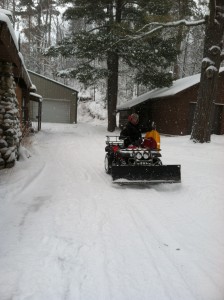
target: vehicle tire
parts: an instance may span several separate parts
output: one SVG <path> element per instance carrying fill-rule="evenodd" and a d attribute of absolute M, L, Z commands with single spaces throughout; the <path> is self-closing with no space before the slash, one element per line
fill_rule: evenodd
<path fill-rule="evenodd" d="M 106 153 L 104 164 L 105 168 L 105 172 L 108 174 L 111 174 L 112 162 L 112 161 L 108 153 Z"/>
<path fill-rule="evenodd" d="M 162 161 L 158 158 L 157 158 L 153 160 L 153 165 L 156 166 L 162 166 Z"/>

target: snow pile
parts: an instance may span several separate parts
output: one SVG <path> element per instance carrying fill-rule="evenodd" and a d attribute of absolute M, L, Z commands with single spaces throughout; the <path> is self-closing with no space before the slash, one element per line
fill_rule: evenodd
<path fill-rule="evenodd" d="M 107 117 L 107 111 L 105 107 L 105 103 L 101 101 L 97 102 L 95 101 L 80 101 L 78 104 L 78 121 L 89 121 L 94 119 L 106 121 Z"/>
<path fill-rule="evenodd" d="M 31 154 L 29 150 L 27 150 L 29 149 L 25 147 L 21 145 L 20 144 L 19 151 L 19 159 L 20 161 L 24 161 L 30 158 L 31 156 Z"/>
<path fill-rule="evenodd" d="M 98 102 L 98 103 L 94 101 L 91 101 L 89 104 L 88 108 L 90 112 L 91 115 L 101 120 L 105 120 L 107 116 L 107 112 L 105 106 L 105 104 L 101 102 Z"/>

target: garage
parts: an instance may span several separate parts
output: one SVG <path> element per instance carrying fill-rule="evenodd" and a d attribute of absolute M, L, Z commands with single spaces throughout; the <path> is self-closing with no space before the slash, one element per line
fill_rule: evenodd
<path fill-rule="evenodd" d="M 43 122 L 60 123 L 70 123 L 70 101 L 66 100 L 62 101 L 63 100 L 52 100 L 44 99 L 42 106 L 42 120 Z"/>
<path fill-rule="evenodd" d="M 77 123 L 77 106 L 78 92 L 74 89 L 61 83 L 43 76 L 39 74 L 29 71 L 29 74 L 32 79 L 33 84 L 36 86 L 38 93 L 42 95 L 43 99 L 42 106 L 42 112 L 41 116 L 42 122 L 59 123 Z M 30 116 L 32 121 L 36 121 L 38 114 L 38 108 L 36 103 L 32 102 L 30 109 Z"/>
<path fill-rule="evenodd" d="M 42 103 L 42 117 L 41 115 L 42 122 L 57 123 L 70 123 L 70 101 L 68 100 L 54 100 L 44 99 Z M 38 113 L 38 104 L 36 103 L 31 103 L 31 113 L 30 111 L 32 121 L 36 121 L 34 120 L 37 119 Z"/>

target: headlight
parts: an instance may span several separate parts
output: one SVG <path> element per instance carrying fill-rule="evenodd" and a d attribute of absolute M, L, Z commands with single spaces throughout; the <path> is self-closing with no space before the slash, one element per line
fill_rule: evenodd
<path fill-rule="evenodd" d="M 148 152 L 144 152 L 143 154 L 143 158 L 146 160 L 149 159 L 150 156 Z"/>
<path fill-rule="evenodd" d="M 136 157 L 139 161 L 142 157 L 142 154 L 139 152 L 136 153 Z"/>

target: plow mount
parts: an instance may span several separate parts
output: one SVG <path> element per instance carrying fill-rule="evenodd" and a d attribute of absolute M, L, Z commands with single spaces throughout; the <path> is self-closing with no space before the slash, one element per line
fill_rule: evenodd
<path fill-rule="evenodd" d="M 181 183 L 181 165 L 164 165 L 161 160 L 161 149 L 157 147 L 151 148 L 151 145 L 147 145 L 144 141 L 140 146 L 131 145 L 127 147 L 124 146 L 124 141 L 122 141 L 116 136 L 107 136 L 106 146 L 105 151 L 106 151 L 105 160 L 105 169 L 106 173 L 112 175 L 113 183 L 124 184 L 129 184 L 138 183 L 142 184 L 149 183 Z"/>
<path fill-rule="evenodd" d="M 114 184 L 115 183 L 123 184 L 134 183 L 177 183 L 181 182 L 181 165 L 172 165 L 150 166 L 141 166 L 135 165 L 137 166 L 112 166 L 111 173 Z"/>

